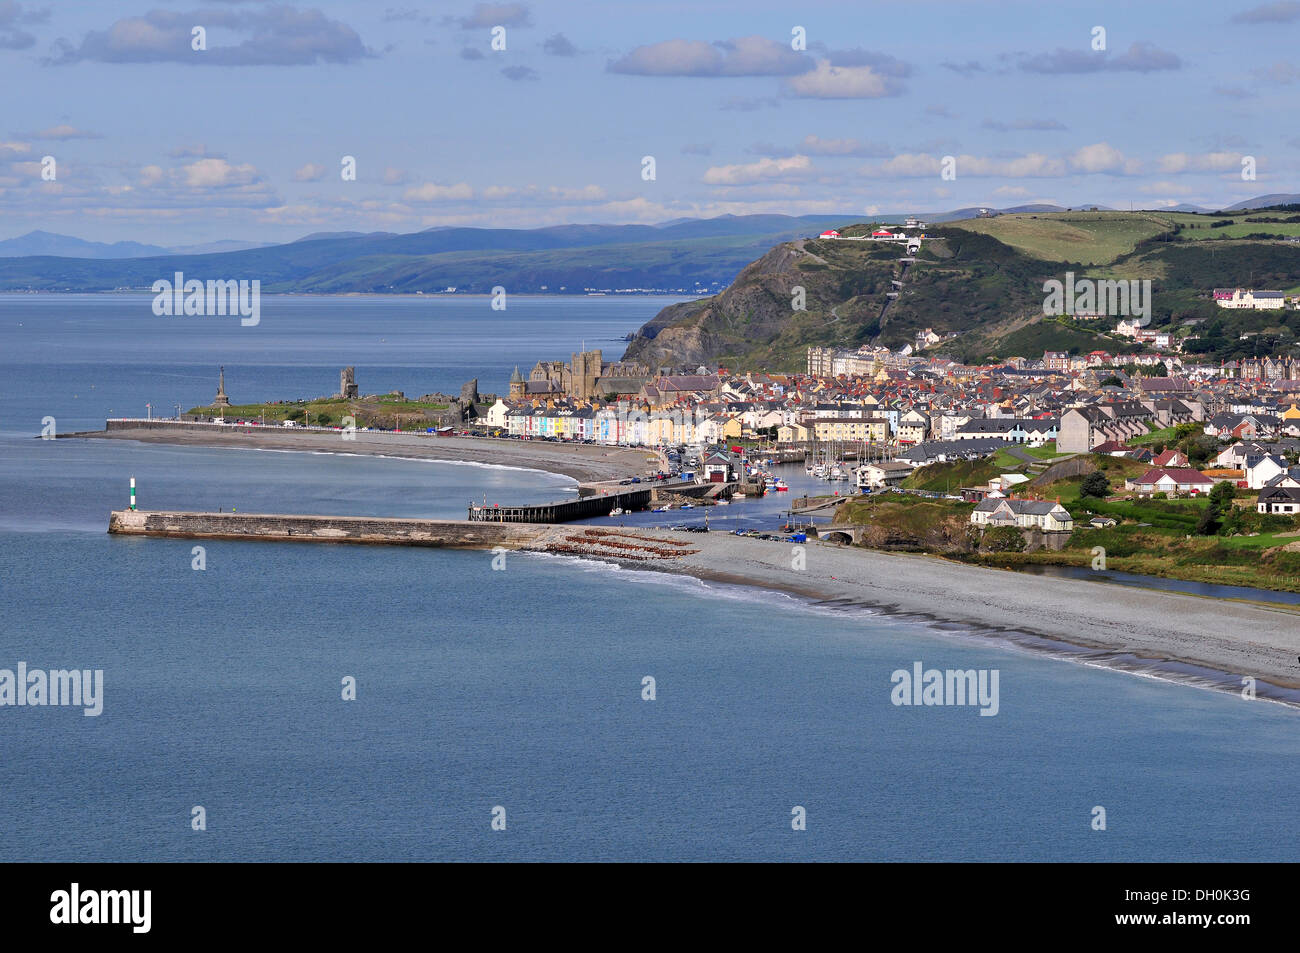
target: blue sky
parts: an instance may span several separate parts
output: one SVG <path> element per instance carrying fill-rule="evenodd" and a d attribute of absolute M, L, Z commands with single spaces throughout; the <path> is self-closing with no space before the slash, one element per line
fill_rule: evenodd
<path fill-rule="evenodd" d="M 276 242 L 323 230 L 412 231 L 439 225 L 527 227 L 570 222 L 652 223 L 680 217 L 752 212 L 873 214 L 1036 202 L 1157 208 L 1183 202 L 1219 207 L 1257 194 L 1299 191 L 1300 2 L 1003 2 L 999 0 L 862 0 L 858 2 L 470 2 L 266 3 L 259 0 L 0 2 L 0 79 L 7 93 L 0 135 L 0 238 L 39 228 L 102 241 L 131 240 L 171 245 L 228 238 Z M 357 158 L 356 181 L 340 177 L 344 155 Z M 205 27 L 207 50 L 192 50 L 193 26 Z M 1256 180 L 1242 181 L 1243 156 L 1254 157 Z M 41 179 L 43 157 L 55 158 L 55 181 Z M 505 50 L 492 49 L 492 27 L 505 27 Z M 954 157 L 956 178 L 941 178 L 943 157 Z M 655 158 L 655 180 L 642 178 L 644 156 Z M 806 50 L 791 48 L 796 26 L 806 33 Z M 1105 28 L 1105 50 L 1095 50 L 1094 27 Z"/>

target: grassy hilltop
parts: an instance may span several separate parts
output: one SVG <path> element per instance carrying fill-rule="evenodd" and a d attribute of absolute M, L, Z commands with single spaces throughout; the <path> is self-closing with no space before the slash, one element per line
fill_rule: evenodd
<path fill-rule="evenodd" d="M 1295 346 L 1300 319 L 1295 312 L 1230 312 L 1217 308 L 1209 294 L 1215 286 L 1300 290 L 1300 243 L 1286 240 L 1300 235 L 1300 210 L 1282 209 L 1207 214 L 1097 211 L 1020 213 L 954 221 L 930 230 L 915 263 L 906 267 L 896 244 L 804 238 L 782 243 L 745 268 L 725 291 L 712 297 L 667 308 L 639 331 L 628 356 L 654 364 L 692 364 L 713 361 L 773 370 L 798 370 L 810 344 L 855 348 L 868 343 L 898 347 L 911 342 L 920 328 L 960 335 L 934 350 L 964 360 L 1041 355 L 1042 350 L 1133 352 L 1133 341 L 1113 335 L 1114 319 L 1081 320 L 1043 316 L 1044 281 L 1063 280 L 1068 270 L 1078 278 L 1152 281 L 1152 327 L 1199 338 L 1186 349 L 1216 359 L 1272 353 Z M 840 229 L 844 235 L 865 234 L 872 226 L 858 222 Z M 805 289 L 805 312 L 791 307 L 797 288 Z"/>

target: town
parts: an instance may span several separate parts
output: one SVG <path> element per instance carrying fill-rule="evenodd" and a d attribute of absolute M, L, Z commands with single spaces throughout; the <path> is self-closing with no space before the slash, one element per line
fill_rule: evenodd
<path fill-rule="evenodd" d="M 723 367 L 655 371 L 633 363 L 605 362 L 600 351 L 574 353 L 570 362 L 540 362 L 525 376 L 516 368 L 505 395 L 467 409 L 464 424 L 476 432 L 506 438 L 628 446 L 680 451 L 697 463 L 696 480 L 744 480 L 747 459 L 805 460 L 808 474 L 828 480 L 828 494 L 868 496 L 886 491 L 969 503 L 967 521 L 979 531 L 1009 527 L 1022 530 L 1029 548 L 1061 549 L 1076 527 L 1072 503 L 1089 503 L 1089 511 L 1103 509 L 1107 498 L 1154 502 L 1180 500 L 1203 509 L 1220 483 L 1235 507 L 1286 520 L 1274 530 L 1300 527 L 1300 361 L 1284 356 L 1211 365 L 1186 364 L 1178 355 L 1157 353 L 1117 359 L 1103 352 L 1074 357 L 1060 351 L 981 367 L 869 347 L 848 351 L 811 347 L 803 374 L 737 373 Z M 1124 519 L 1098 512 L 1087 528 L 1111 528 Z M 1089 471 L 1114 475 L 1113 484 L 1086 486 Z M 956 482 L 935 485 L 946 464 Z M 1297 547 L 1284 539 L 1275 541 L 1289 552 Z M 1188 529 L 1200 521 L 1187 514 Z"/>

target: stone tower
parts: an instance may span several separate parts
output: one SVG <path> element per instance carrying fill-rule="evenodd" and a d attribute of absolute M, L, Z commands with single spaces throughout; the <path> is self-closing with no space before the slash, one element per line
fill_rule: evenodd
<path fill-rule="evenodd" d="M 460 394 L 460 403 L 463 405 L 473 405 L 480 402 L 480 396 L 477 387 L 478 380 L 475 378 L 463 385 Z"/>
<path fill-rule="evenodd" d="M 213 407 L 226 408 L 230 406 L 230 401 L 225 391 L 224 380 L 224 366 L 220 367 L 219 384 L 217 393 L 213 403 Z"/>
<path fill-rule="evenodd" d="M 603 367 L 602 353 L 599 349 L 572 354 L 571 375 L 571 395 L 579 399 L 590 399 L 597 394 L 597 382 L 601 375 Z"/>
<path fill-rule="evenodd" d="M 516 366 L 509 382 L 509 395 L 512 400 L 520 400 L 524 398 L 526 393 L 525 381 L 519 370 L 518 366 Z"/>
<path fill-rule="evenodd" d="M 358 387 L 355 381 L 355 367 L 344 367 L 340 372 L 340 387 L 339 394 L 342 399 L 356 399 L 358 396 Z"/>

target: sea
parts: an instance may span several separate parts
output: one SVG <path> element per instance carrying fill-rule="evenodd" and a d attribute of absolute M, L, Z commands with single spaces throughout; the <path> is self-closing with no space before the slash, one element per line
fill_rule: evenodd
<path fill-rule="evenodd" d="M 331 453 L 274 452 L 40 437 L 102 428 L 107 416 L 169 415 L 212 400 L 220 366 L 236 403 L 334 393 L 340 368 L 354 365 L 362 393 L 456 391 L 472 377 L 483 392 L 504 392 L 511 371 L 587 348 L 618 358 L 626 336 L 673 300 L 660 297 L 512 297 L 501 312 L 487 298 L 263 297 L 261 324 L 243 328 L 236 318 L 156 318 L 147 295 L 0 295 L 0 670 L 102 670 L 101 714 L 74 707 L 0 705 L 0 861 L 999 861 L 1260 861 L 1293 859 L 1300 811 L 1300 710 L 1148 670 L 1123 671 L 1029 649 L 1015 639 L 747 588 L 555 557 L 403 548 L 202 542 L 108 537 L 108 511 L 125 506 L 134 476 L 141 508 L 460 517 L 470 499 L 541 501 L 572 496 L 572 480 L 536 471 Z M 968 705 L 894 705 L 896 673 L 933 669 L 997 673 L 996 715 Z M 768 499 L 711 511 L 712 531 L 779 522 L 785 501 Z M 1024 606 L 1026 628 L 1048 606 Z M 699 511 L 639 520 L 697 520 Z"/>

